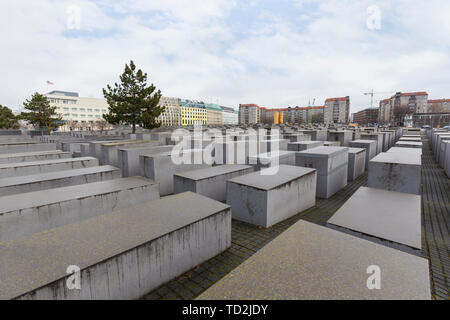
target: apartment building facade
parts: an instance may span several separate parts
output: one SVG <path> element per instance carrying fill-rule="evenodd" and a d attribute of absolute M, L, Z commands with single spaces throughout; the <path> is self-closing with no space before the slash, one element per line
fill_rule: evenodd
<path fill-rule="evenodd" d="M 237 125 L 239 122 L 239 112 L 232 108 L 222 106 L 221 108 L 222 110 L 222 124 L 225 125 Z"/>
<path fill-rule="evenodd" d="M 353 114 L 353 122 L 358 124 L 361 125 L 373 124 L 378 122 L 378 118 L 379 108 L 369 108 L 362 110 Z"/>
<path fill-rule="evenodd" d="M 170 127 L 175 126 L 181 126 L 181 108 L 179 102 L 180 98 L 166 97 L 162 96 L 159 101 L 159 105 L 165 108 L 163 112 L 159 115 L 158 119 L 161 123 L 161 126 L 166 126 Z"/>
<path fill-rule="evenodd" d="M 446 112 L 450 112 L 450 99 L 437 99 L 433 100 L 428 100 L 426 113 L 435 113 Z"/>
<path fill-rule="evenodd" d="M 56 107 L 56 111 L 62 118 L 65 124 L 58 129 L 62 131 L 93 130 L 98 130 L 98 122 L 104 122 L 103 118 L 103 114 L 107 114 L 109 107 L 105 99 L 80 97 L 78 92 L 60 91 L 54 90 L 44 95 L 50 100 L 50 105 Z M 113 126 L 107 126 L 108 128 Z"/>
<path fill-rule="evenodd" d="M 181 112 L 181 126 L 200 125 L 207 125 L 207 111 L 204 103 L 200 102 L 196 102 L 188 100 L 180 100 Z"/>
<path fill-rule="evenodd" d="M 350 114 L 349 115 L 350 109 L 350 100 L 349 96 L 345 96 L 347 97 L 329 98 L 325 100 L 324 111 L 324 124 L 341 123 L 348 123 Z"/>
<path fill-rule="evenodd" d="M 252 124 L 257 124 L 261 122 L 261 114 L 260 107 L 256 104 L 240 104 L 239 107 L 239 124 L 247 125 Z"/>
<path fill-rule="evenodd" d="M 222 125 L 222 109 L 219 105 L 215 104 L 205 104 L 207 119 L 206 124 L 209 125 L 217 126 L 218 125 Z"/>

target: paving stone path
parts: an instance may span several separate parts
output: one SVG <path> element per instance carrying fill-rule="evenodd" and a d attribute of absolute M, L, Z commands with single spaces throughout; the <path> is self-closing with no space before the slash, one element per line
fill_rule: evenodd
<path fill-rule="evenodd" d="M 193 299 L 208 288 L 300 219 L 321 225 L 325 225 L 326 221 L 345 203 L 358 188 L 367 184 L 367 172 L 325 201 L 318 198 L 315 206 L 268 229 L 260 228 L 238 221 L 232 220 L 232 243 L 231 248 L 205 263 L 147 294 L 143 299 Z M 449 231 L 450 223 L 450 188 L 449 181 L 444 172 L 435 161 L 428 142 L 424 136 L 422 163 L 422 200 L 423 240 L 424 256 L 430 260 L 430 277 L 433 299 L 450 299 L 449 291 L 450 263 L 448 245 L 450 241 Z"/>

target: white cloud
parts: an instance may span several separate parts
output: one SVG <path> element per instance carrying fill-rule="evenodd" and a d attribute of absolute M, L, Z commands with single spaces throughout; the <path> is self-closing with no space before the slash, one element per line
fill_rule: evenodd
<path fill-rule="evenodd" d="M 420 0 L 376 1 L 327 0 L 323 1 L 297 1 L 298 11 L 295 15 L 286 15 L 258 1 L 243 5 L 252 16 L 234 18 L 235 11 L 240 9 L 240 3 L 226 0 L 208 1 L 153 1 L 131 0 L 113 4 L 108 1 L 56 1 L 52 0 L 32 1 L 0 1 L 0 35 L 3 43 L 0 52 L 0 104 L 16 108 L 34 91 L 47 91 L 46 80 L 55 82 L 53 89 L 78 91 L 82 96 L 102 97 L 101 89 L 107 84 L 117 81 L 125 63 L 132 59 L 149 74 L 149 78 L 165 95 L 217 101 L 236 108 L 239 103 L 256 103 L 267 106 L 304 105 L 314 98 L 319 105 L 326 97 L 351 95 L 353 112 L 369 105 L 371 99 L 361 93 L 371 91 L 428 90 L 432 98 L 450 97 L 448 86 L 450 79 L 449 45 L 450 41 L 449 3 L 445 0 L 433 0 L 422 4 Z M 382 14 L 381 30 L 368 30 L 366 26 L 367 7 L 375 3 L 380 7 Z M 67 8 L 70 4 L 81 7 L 81 28 L 79 34 L 67 29 Z"/>

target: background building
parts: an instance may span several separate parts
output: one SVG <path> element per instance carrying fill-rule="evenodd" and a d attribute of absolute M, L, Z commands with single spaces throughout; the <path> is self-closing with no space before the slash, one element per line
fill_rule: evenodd
<path fill-rule="evenodd" d="M 392 119 L 392 115 L 391 100 L 389 99 L 385 99 L 380 101 L 379 105 L 378 118 L 377 120 L 378 124 L 382 124 L 385 125 L 390 124 Z"/>
<path fill-rule="evenodd" d="M 260 108 L 258 105 L 254 104 L 240 104 L 239 107 L 239 124 L 256 124 L 260 123 Z"/>
<path fill-rule="evenodd" d="M 349 123 L 350 100 L 349 96 L 345 96 L 347 97 L 331 98 L 326 99 L 324 107 L 324 124 L 339 123 Z"/>
<path fill-rule="evenodd" d="M 374 124 L 378 122 L 378 115 L 379 109 L 377 108 L 368 108 L 353 114 L 353 122 L 358 124 L 361 125 Z"/>
<path fill-rule="evenodd" d="M 96 130 L 97 128 L 96 122 L 103 121 L 102 115 L 108 113 L 108 109 L 109 107 L 105 99 L 91 98 L 79 97 L 78 92 L 58 91 L 52 91 L 44 95 L 50 100 L 50 105 L 56 107 L 56 112 L 61 115 L 65 125 L 61 126 L 59 130 L 63 131 L 76 130 Z"/>
<path fill-rule="evenodd" d="M 215 104 L 205 104 L 207 119 L 206 124 L 209 125 L 222 125 L 222 109 L 219 105 Z"/>
<path fill-rule="evenodd" d="M 428 100 L 426 112 L 429 113 L 433 113 L 450 112 L 450 99 L 439 99 L 437 100 Z"/>
<path fill-rule="evenodd" d="M 181 125 L 183 126 L 194 125 L 198 124 L 205 125 L 207 124 L 207 113 L 205 105 L 203 102 L 196 102 L 188 100 L 180 100 L 181 112 Z"/>
<path fill-rule="evenodd" d="M 237 125 L 239 122 L 239 112 L 232 108 L 222 106 L 221 108 L 222 110 L 222 124 L 225 125 Z"/>
<path fill-rule="evenodd" d="M 159 121 L 161 121 L 161 126 L 181 126 L 181 108 L 179 103 L 180 99 L 178 98 L 164 97 L 160 97 L 159 105 L 164 107 L 165 109 L 158 118 Z"/>
<path fill-rule="evenodd" d="M 450 112 L 445 112 L 441 113 L 417 113 L 413 115 L 412 116 L 412 121 L 414 126 L 417 127 L 421 127 L 425 125 L 429 125 L 433 128 L 438 128 L 450 125 Z"/>

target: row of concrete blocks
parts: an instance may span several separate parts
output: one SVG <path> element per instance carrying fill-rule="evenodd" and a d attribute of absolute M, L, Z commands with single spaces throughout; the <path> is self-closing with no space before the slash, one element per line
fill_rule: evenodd
<path fill-rule="evenodd" d="M 2 172 L 9 177 L 0 179 L 0 275 L 0 299 L 133 299 L 138 298 L 186 271 L 220 253 L 231 245 L 231 212 L 229 206 L 196 194 L 186 193 L 159 200 L 159 187 L 157 183 L 142 177 L 120 178 L 120 170 L 111 166 L 98 167 L 97 158 L 87 157 L 75 159 L 51 159 L 18 163 L 5 163 L 4 170 L 14 168 L 15 176 L 10 176 L 9 171 Z M 71 289 L 67 284 L 71 277 L 67 272 L 72 264 L 79 268 L 80 289 Z M 10 155 L 9 159 L 18 159 L 17 155 Z"/>
<path fill-rule="evenodd" d="M 301 220 L 292 226 L 199 296 L 199 300 L 211 299 L 222 300 L 249 300 L 284 299 L 288 300 L 335 299 L 395 299 L 430 300 L 431 296 L 428 260 L 421 256 L 421 196 L 370 188 L 360 187 L 333 216 L 325 227 Z"/>
<path fill-rule="evenodd" d="M 436 129 L 434 130 L 428 130 L 429 134 L 429 139 L 431 143 L 432 150 L 436 160 L 439 164 L 441 168 L 445 171 L 446 175 L 450 178 L 450 131 L 443 129 L 438 130 Z"/>

